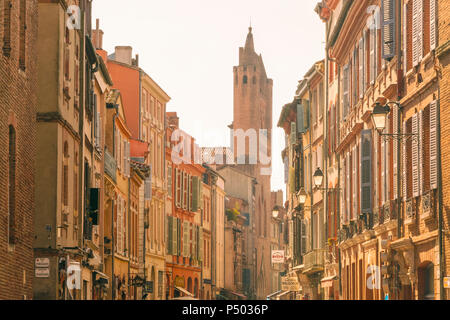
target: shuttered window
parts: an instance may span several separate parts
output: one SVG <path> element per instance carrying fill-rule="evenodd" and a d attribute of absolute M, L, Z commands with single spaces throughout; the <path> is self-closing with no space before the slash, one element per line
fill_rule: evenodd
<path fill-rule="evenodd" d="M 423 171 L 423 165 L 424 151 L 423 144 L 424 146 L 423 139 L 423 132 L 424 128 L 423 123 L 423 110 L 420 110 L 418 114 L 418 128 L 417 132 L 418 140 L 418 173 L 419 191 L 419 195 L 422 195 L 424 190 Z"/>
<path fill-rule="evenodd" d="M 352 68 L 352 106 L 355 106 L 358 100 L 358 69 L 359 71 L 358 62 L 358 49 L 355 47 L 353 51 Z"/>
<path fill-rule="evenodd" d="M 359 78 L 358 85 L 358 95 L 360 99 L 362 99 L 364 95 L 365 91 L 364 84 L 364 61 L 365 61 L 364 57 L 365 51 L 364 42 L 364 38 L 359 39 L 359 56 L 358 61 L 359 69 L 359 73 L 358 80 Z"/>
<path fill-rule="evenodd" d="M 412 54 L 413 66 L 418 65 L 421 61 L 423 57 L 423 0 L 413 0 L 412 21 Z"/>
<path fill-rule="evenodd" d="M 430 148 L 430 189 L 437 189 L 438 184 L 438 180 L 437 173 L 438 175 L 437 160 L 437 142 L 438 144 L 437 137 L 437 114 L 438 102 L 434 100 L 430 105 L 430 144 L 429 142 Z"/>
<path fill-rule="evenodd" d="M 430 17 L 429 22 L 430 20 L 430 50 L 434 50 L 437 46 L 437 7 L 436 0 L 429 0 L 430 2 L 430 6 L 429 11 Z"/>
<path fill-rule="evenodd" d="M 430 189 L 430 142 L 429 144 L 430 138 L 430 106 L 426 106 L 423 111 L 422 118 L 423 131 L 422 129 L 423 159 L 422 164 L 423 172 L 422 176 L 423 180 L 423 192 L 428 192 Z"/>
<path fill-rule="evenodd" d="M 144 200 L 146 201 L 150 201 L 152 198 L 152 180 L 151 175 L 145 179 L 144 184 Z"/>
<path fill-rule="evenodd" d="M 419 158 L 419 154 L 418 143 L 415 139 L 413 142 L 412 140 L 412 179 L 413 197 L 418 197 L 419 195 Z M 412 133 L 417 134 L 419 133 L 418 122 L 418 115 L 417 113 L 412 116 Z"/>
<path fill-rule="evenodd" d="M 297 106 L 297 127 L 298 133 L 305 133 L 304 114 L 304 106 L 300 103 L 298 103 Z"/>
<path fill-rule="evenodd" d="M 356 191 L 357 183 L 356 185 L 357 176 L 357 172 L 356 165 L 357 161 L 356 156 L 356 151 L 355 147 L 352 148 L 351 159 L 352 172 L 351 187 L 352 192 L 351 201 L 351 206 L 352 204 L 351 211 L 351 220 L 355 220 L 357 217 L 357 207 L 356 203 L 357 203 L 356 195 Z"/>
<path fill-rule="evenodd" d="M 344 66 L 343 73 L 343 118 L 344 120 L 347 116 L 349 109 L 349 88 L 350 84 L 349 71 L 349 66 L 348 64 Z"/>
<path fill-rule="evenodd" d="M 173 217 L 171 216 L 167 216 L 167 252 L 169 255 L 173 255 L 173 231 L 172 233 L 173 227 Z"/>
<path fill-rule="evenodd" d="M 297 133 L 296 122 L 291 122 L 291 128 L 290 137 L 290 141 L 291 145 L 292 145 L 296 144 L 297 138 Z"/>
<path fill-rule="evenodd" d="M 406 191 L 407 199 L 413 197 L 413 176 L 412 171 L 413 167 L 412 154 L 413 139 L 409 139 L 406 143 L 406 171 L 407 189 Z M 409 118 L 406 122 L 406 133 L 412 133 L 412 118 Z"/>
<path fill-rule="evenodd" d="M 351 191 L 350 174 L 351 170 L 350 161 L 350 156 L 349 152 L 347 152 L 346 157 L 346 172 L 347 176 L 346 179 L 346 196 L 347 194 L 346 203 L 345 213 L 346 215 L 345 219 L 346 223 L 349 223 L 350 213 L 350 201 Z"/>
<path fill-rule="evenodd" d="M 397 139 L 393 139 L 393 152 L 392 156 L 393 160 L 393 175 L 392 173 L 393 179 L 393 199 L 397 199 L 398 197 L 398 189 L 397 182 L 400 177 L 398 177 L 398 167 L 399 163 L 398 154 L 399 143 Z M 394 108 L 392 112 L 393 120 L 392 119 L 393 129 L 393 133 L 396 134 L 398 133 L 398 119 L 399 115 L 398 108 Z"/>
<path fill-rule="evenodd" d="M 376 28 L 372 25 L 372 26 L 369 30 L 370 37 L 369 44 L 370 65 L 369 69 L 370 79 L 370 83 L 372 84 L 375 82 L 376 78 L 376 68 L 377 70 L 376 61 L 376 45 L 377 41 L 376 36 L 377 32 Z"/>
<path fill-rule="evenodd" d="M 386 60 L 390 60 L 395 56 L 396 46 L 396 39 L 395 24 L 396 20 L 395 7 L 396 9 L 394 0 L 381 0 L 381 15 L 382 21 L 381 25 L 382 37 L 382 58 Z"/>
<path fill-rule="evenodd" d="M 407 201 L 407 178 L 408 180 L 407 173 L 407 144 L 406 142 L 402 144 L 402 177 L 403 175 L 402 184 L 402 191 L 403 201 Z M 406 121 L 404 121 L 403 124 L 403 133 L 406 134 L 407 132 Z"/>

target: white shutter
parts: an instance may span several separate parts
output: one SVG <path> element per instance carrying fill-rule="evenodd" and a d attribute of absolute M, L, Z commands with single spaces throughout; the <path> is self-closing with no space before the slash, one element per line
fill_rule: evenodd
<path fill-rule="evenodd" d="M 403 27 L 403 35 L 402 33 L 403 41 L 403 66 L 404 73 L 405 75 L 408 70 L 407 71 L 408 44 L 408 35 L 407 37 L 408 23 L 410 23 L 407 18 L 408 16 L 408 4 L 404 2 L 403 9 L 403 19 L 402 23 Z"/>
<path fill-rule="evenodd" d="M 353 179 L 352 188 L 352 220 L 358 219 L 357 218 L 357 197 L 356 199 L 357 191 L 357 168 L 356 170 L 357 163 L 356 154 L 356 150 L 355 145 L 352 150 L 352 163 L 353 161 L 352 169 L 353 173 L 352 174 L 352 181 Z"/>
<path fill-rule="evenodd" d="M 364 95 L 364 74 L 363 70 L 364 66 L 364 41 L 362 37 L 359 41 L 359 85 L 358 94 L 360 99 L 362 99 Z"/>
<path fill-rule="evenodd" d="M 437 46 L 436 17 L 436 0 L 429 0 L 430 2 L 430 50 L 434 50 Z"/>
<path fill-rule="evenodd" d="M 375 62 L 376 56 L 375 58 L 375 53 L 376 45 L 375 47 L 376 39 L 376 30 L 373 26 L 369 29 L 370 37 L 369 44 L 370 50 L 369 48 L 370 60 L 370 70 L 369 68 L 370 76 L 370 81 L 372 85 L 374 83 L 376 78 L 375 73 L 376 75 L 375 71 L 376 65 L 375 67 Z"/>
<path fill-rule="evenodd" d="M 346 172 L 347 174 L 346 181 L 347 186 L 346 187 L 347 194 L 346 205 L 346 219 L 345 219 L 347 223 L 349 222 L 350 206 L 350 197 L 351 191 L 350 186 L 351 188 L 350 179 L 350 157 L 349 152 L 347 152 L 346 157 Z"/>
<path fill-rule="evenodd" d="M 412 181 L 413 193 L 413 197 L 417 197 L 419 196 L 418 165 L 418 145 L 417 141 L 412 141 Z M 413 115 L 412 120 L 412 133 L 418 134 L 418 120 L 417 113 Z"/>
<path fill-rule="evenodd" d="M 399 159 L 397 158 L 398 156 L 398 151 L 399 143 L 397 139 L 393 139 L 393 156 L 392 154 L 393 162 L 393 199 L 397 199 L 398 197 L 398 189 L 397 182 L 399 178 L 397 173 L 398 169 L 398 165 Z M 398 119 L 399 115 L 398 112 L 398 108 L 394 108 L 393 111 L 393 134 L 397 134 L 398 132 Z"/>
<path fill-rule="evenodd" d="M 402 146 L 403 150 L 402 155 L 403 155 L 402 164 L 402 171 L 403 175 L 402 180 L 402 191 L 403 201 L 406 201 L 407 199 L 407 157 L 406 150 L 407 152 L 406 143 L 403 143 Z M 406 121 L 404 121 L 403 124 L 403 133 L 406 133 Z"/>
<path fill-rule="evenodd" d="M 421 61 L 423 57 L 423 0 L 413 0 L 413 24 L 412 28 L 413 32 L 413 41 L 412 45 L 413 49 L 413 66 L 418 65 Z"/>
<path fill-rule="evenodd" d="M 423 195 L 423 189 L 424 185 L 423 176 L 423 136 L 424 135 L 423 128 L 423 110 L 419 110 L 421 111 L 418 114 L 418 133 L 417 131 L 418 137 L 418 171 L 419 191 L 419 195 Z"/>
<path fill-rule="evenodd" d="M 438 175 L 437 158 L 437 142 L 438 144 L 437 137 L 437 101 L 430 102 L 430 185 L 431 189 L 437 189 L 438 184 L 438 180 L 437 173 Z"/>
<path fill-rule="evenodd" d="M 382 139 L 381 144 L 381 150 L 380 154 L 381 158 L 381 201 L 383 205 L 386 201 L 386 165 L 385 161 L 386 153 L 385 143 L 384 139 Z"/>

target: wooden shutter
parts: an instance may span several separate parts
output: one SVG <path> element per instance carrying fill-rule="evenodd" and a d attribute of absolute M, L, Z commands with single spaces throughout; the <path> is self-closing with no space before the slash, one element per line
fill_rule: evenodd
<path fill-rule="evenodd" d="M 413 0 L 413 14 L 412 29 L 412 33 L 413 39 L 412 40 L 413 62 L 413 66 L 417 66 L 421 61 L 423 57 L 423 0 Z"/>
<path fill-rule="evenodd" d="M 345 220 L 348 224 L 350 216 L 349 218 L 351 209 L 350 204 L 351 185 L 350 180 L 350 172 L 351 168 L 350 163 L 350 156 L 349 152 L 347 152 L 346 157 L 346 175 L 347 173 L 346 182 L 346 193 L 347 197 L 346 202 L 346 210 L 345 208 L 346 214 Z"/>
<path fill-rule="evenodd" d="M 393 139 L 393 156 L 392 154 L 393 161 L 393 194 L 393 199 L 397 199 L 398 197 L 397 182 L 399 178 L 397 173 L 399 164 L 398 153 L 399 143 L 397 139 Z M 397 134 L 398 132 L 398 119 L 399 115 L 398 108 L 394 108 L 392 113 L 393 117 L 393 134 Z"/>
<path fill-rule="evenodd" d="M 406 143 L 403 143 L 402 148 L 403 148 L 402 157 L 403 157 L 402 162 L 403 162 L 402 167 L 402 172 L 403 176 L 402 183 L 402 192 L 403 200 L 406 201 L 407 197 L 407 150 Z M 403 124 L 403 133 L 406 133 L 407 130 L 406 125 L 406 121 L 404 121 Z"/>
<path fill-rule="evenodd" d="M 437 101 L 432 101 L 430 105 L 430 163 L 430 189 L 437 189 L 438 183 L 438 178 L 437 173 L 438 175 L 437 156 L 438 156 L 437 151 L 437 111 L 438 105 Z"/>
<path fill-rule="evenodd" d="M 361 172 L 360 176 L 361 178 L 360 184 L 361 182 L 361 213 L 368 213 L 372 212 L 372 143 L 372 130 L 364 130 L 361 133 Z"/>
<path fill-rule="evenodd" d="M 152 179 L 151 175 L 145 179 L 144 184 L 144 199 L 145 201 L 153 199 L 152 198 Z"/>
<path fill-rule="evenodd" d="M 364 95 L 365 92 L 364 87 L 364 49 L 365 49 L 364 44 L 364 38 L 361 38 L 359 41 L 359 87 L 358 85 L 359 91 L 358 89 L 359 94 L 359 98 L 362 99 Z"/>
<path fill-rule="evenodd" d="M 340 162 L 340 167 L 342 168 L 340 171 L 340 187 L 344 192 L 340 192 L 339 194 L 340 198 L 340 219 L 344 225 L 345 223 L 346 225 L 345 216 L 345 169 L 345 162 L 344 157 L 341 157 Z"/>
<path fill-rule="evenodd" d="M 291 167 L 289 169 L 289 191 L 290 193 L 294 193 L 295 191 L 295 168 Z"/>
<path fill-rule="evenodd" d="M 418 160 L 418 145 L 417 141 L 413 141 L 412 144 L 412 179 L 413 197 L 417 197 L 419 196 L 418 165 L 419 165 Z M 418 120 L 417 113 L 412 116 L 412 133 L 417 134 L 418 134 Z"/>
<path fill-rule="evenodd" d="M 396 30 L 395 32 L 396 17 L 395 8 L 396 8 L 394 0 L 381 0 L 381 15 L 382 21 L 381 25 L 382 37 L 382 58 L 389 61 L 391 59 L 396 55 L 395 51 L 396 47 Z"/>
<path fill-rule="evenodd" d="M 189 222 L 188 225 L 188 257 L 191 258 L 193 257 L 193 249 L 194 245 L 193 240 L 193 224 Z"/>
<path fill-rule="evenodd" d="M 370 69 L 369 73 L 370 75 L 370 81 L 372 85 L 375 82 L 376 76 L 375 77 L 376 71 L 375 73 L 376 67 L 376 59 L 375 55 L 376 45 L 376 28 L 372 25 L 373 26 L 369 29 L 370 37 L 369 41 Z"/>
<path fill-rule="evenodd" d="M 349 85 L 350 81 L 349 76 L 349 64 L 348 64 L 346 65 L 345 65 L 343 73 L 343 118 L 345 119 L 347 115 L 349 107 Z"/>
<path fill-rule="evenodd" d="M 198 179 L 200 179 L 196 176 L 192 177 L 192 188 L 193 186 L 192 195 L 192 211 L 197 212 L 198 210 L 198 195 L 199 191 L 198 189 L 199 185 L 198 184 Z"/>
<path fill-rule="evenodd" d="M 380 154 L 381 158 L 381 203 L 384 204 L 386 200 L 385 194 L 386 180 L 386 174 L 385 176 L 386 170 L 386 162 L 385 164 L 386 154 L 385 142 L 383 139 L 381 142 L 381 150 Z"/>
<path fill-rule="evenodd" d="M 186 195 L 187 202 L 186 206 L 188 211 L 192 211 L 191 194 L 191 180 L 192 178 L 190 174 L 186 174 L 187 186 L 187 197 Z"/>
<path fill-rule="evenodd" d="M 379 196 L 380 198 L 379 189 L 379 184 L 381 183 L 380 178 L 379 171 L 380 173 L 379 152 L 379 134 L 377 130 L 374 130 L 374 140 L 373 144 L 374 156 L 374 160 L 373 170 L 374 174 L 373 178 L 374 184 L 374 202 L 377 207 L 379 204 Z"/>
<path fill-rule="evenodd" d="M 430 2 L 430 50 L 434 50 L 437 46 L 437 28 L 436 13 L 437 15 L 436 8 L 436 0 L 429 0 Z"/>
<path fill-rule="evenodd" d="M 424 190 L 423 168 L 424 149 L 423 144 L 424 133 L 423 118 L 423 110 L 420 110 L 418 114 L 418 128 L 417 132 L 418 136 L 418 173 L 419 191 L 419 195 L 422 195 Z"/>
<path fill-rule="evenodd" d="M 167 216 L 167 237 L 168 235 L 167 244 L 167 251 L 169 255 L 172 255 L 173 253 L 173 231 L 172 233 L 173 227 L 173 217 L 171 216 Z"/>
<path fill-rule="evenodd" d="M 297 107 L 297 127 L 298 133 L 305 133 L 305 129 L 304 112 L 304 108 L 302 104 L 298 102 Z"/>
<path fill-rule="evenodd" d="M 287 184 L 289 180 L 289 161 L 288 157 L 285 157 L 284 160 L 284 183 Z"/>
<path fill-rule="evenodd" d="M 187 257 L 187 253 L 188 249 L 187 247 L 188 243 L 188 223 L 187 221 L 183 221 L 183 226 L 182 230 L 183 236 L 182 243 L 183 241 L 183 246 L 182 255 L 183 257 Z"/>
<path fill-rule="evenodd" d="M 199 235 L 199 261 L 203 261 L 204 254 L 203 237 L 203 230 L 200 226 Z"/>
<path fill-rule="evenodd" d="M 408 20 L 408 4 L 404 2 L 403 7 L 403 19 L 402 17 L 403 33 L 402 35 L 403 39 L 403 69 L 405 75 L 408 70 L 408 33 L 407 33 L 409 21 Z"/>
<path fill-rule="evenodd" d="M 358 74 L 358 63 L 357 59 L 358 55 L 358 49 L 355 47 L 353 51 L 352 74 L 352 106 L 355 106 L 358 100 L 358 90 L 357 92 L 358 86 L 357 76 Z"/>
<path fill-rule="evenodd" d="M 357 167 L 356 147 L 354 146 L 352 150 L 352 197 L 351 201 L 352 205 L 352 220 L 356 220 L 357 218 L 357 200 L 356 195 L 357 197 L 357 190 L 356 192 L 357 186 L 357 170 L 356 165 Z"/>
<path fill-rule="evenodd" d="M 303 256 L 306 252 L 306 247 L 307 233 L 306 235 L 307 230 L 306 225 L 303 219 L 300 223 L 301 223 L 301 253 Z"/>
<path fill-rule="evenodd" d="M 296 124 L 295 122 L 291 122 L 291 130 L 290 134 L 291 144 L 292 145 L 296 144 L 297 137 L 296 135 L 297 131 Z"/>

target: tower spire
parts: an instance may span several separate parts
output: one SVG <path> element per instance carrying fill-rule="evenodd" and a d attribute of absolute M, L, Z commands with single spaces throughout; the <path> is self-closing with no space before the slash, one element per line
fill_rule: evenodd
<path fill-rule="evenodd" d="M 254 52 L 254 44 L 252 31 L 251 22 L 250 24 L 249 31 L 247 37 L 245 45 L 245 51 L 249 51 Z"/>

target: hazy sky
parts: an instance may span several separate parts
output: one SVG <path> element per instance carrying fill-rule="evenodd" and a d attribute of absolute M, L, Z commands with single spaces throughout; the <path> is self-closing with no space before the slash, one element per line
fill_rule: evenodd
<path fill-rule="evenodd" d="M 317 0 L 127 0 L 93 0 L 93 19 L 100 18 L 100 28 L 105 32 L 103 48 L 112 54 L 116 45 L 129 45 L 133 47 L 133 55 L 139 54 L 140 65 L 169 95 L 172 99 L 167 106 L 167 111 L 176 111 L 180 119 L 180 127 L 196 138 L 199 146 L 229 146 L 229 126 L 233 118 L 233 66 L 238 65 L 238 48 L 244 45 L 251 18 L 256 52 L 262 54 L 268 76 L 274 80 L 273 97 L 273 163 L 272 190 L 285 189 L 283 164 L 280 153 L 284 146 L 284 134 L 282 129 L 276 127 L 282 106 L 292 101 L 298 82 L 313 64 L 324 57 L 324 25 L 314 11 Z"/>

